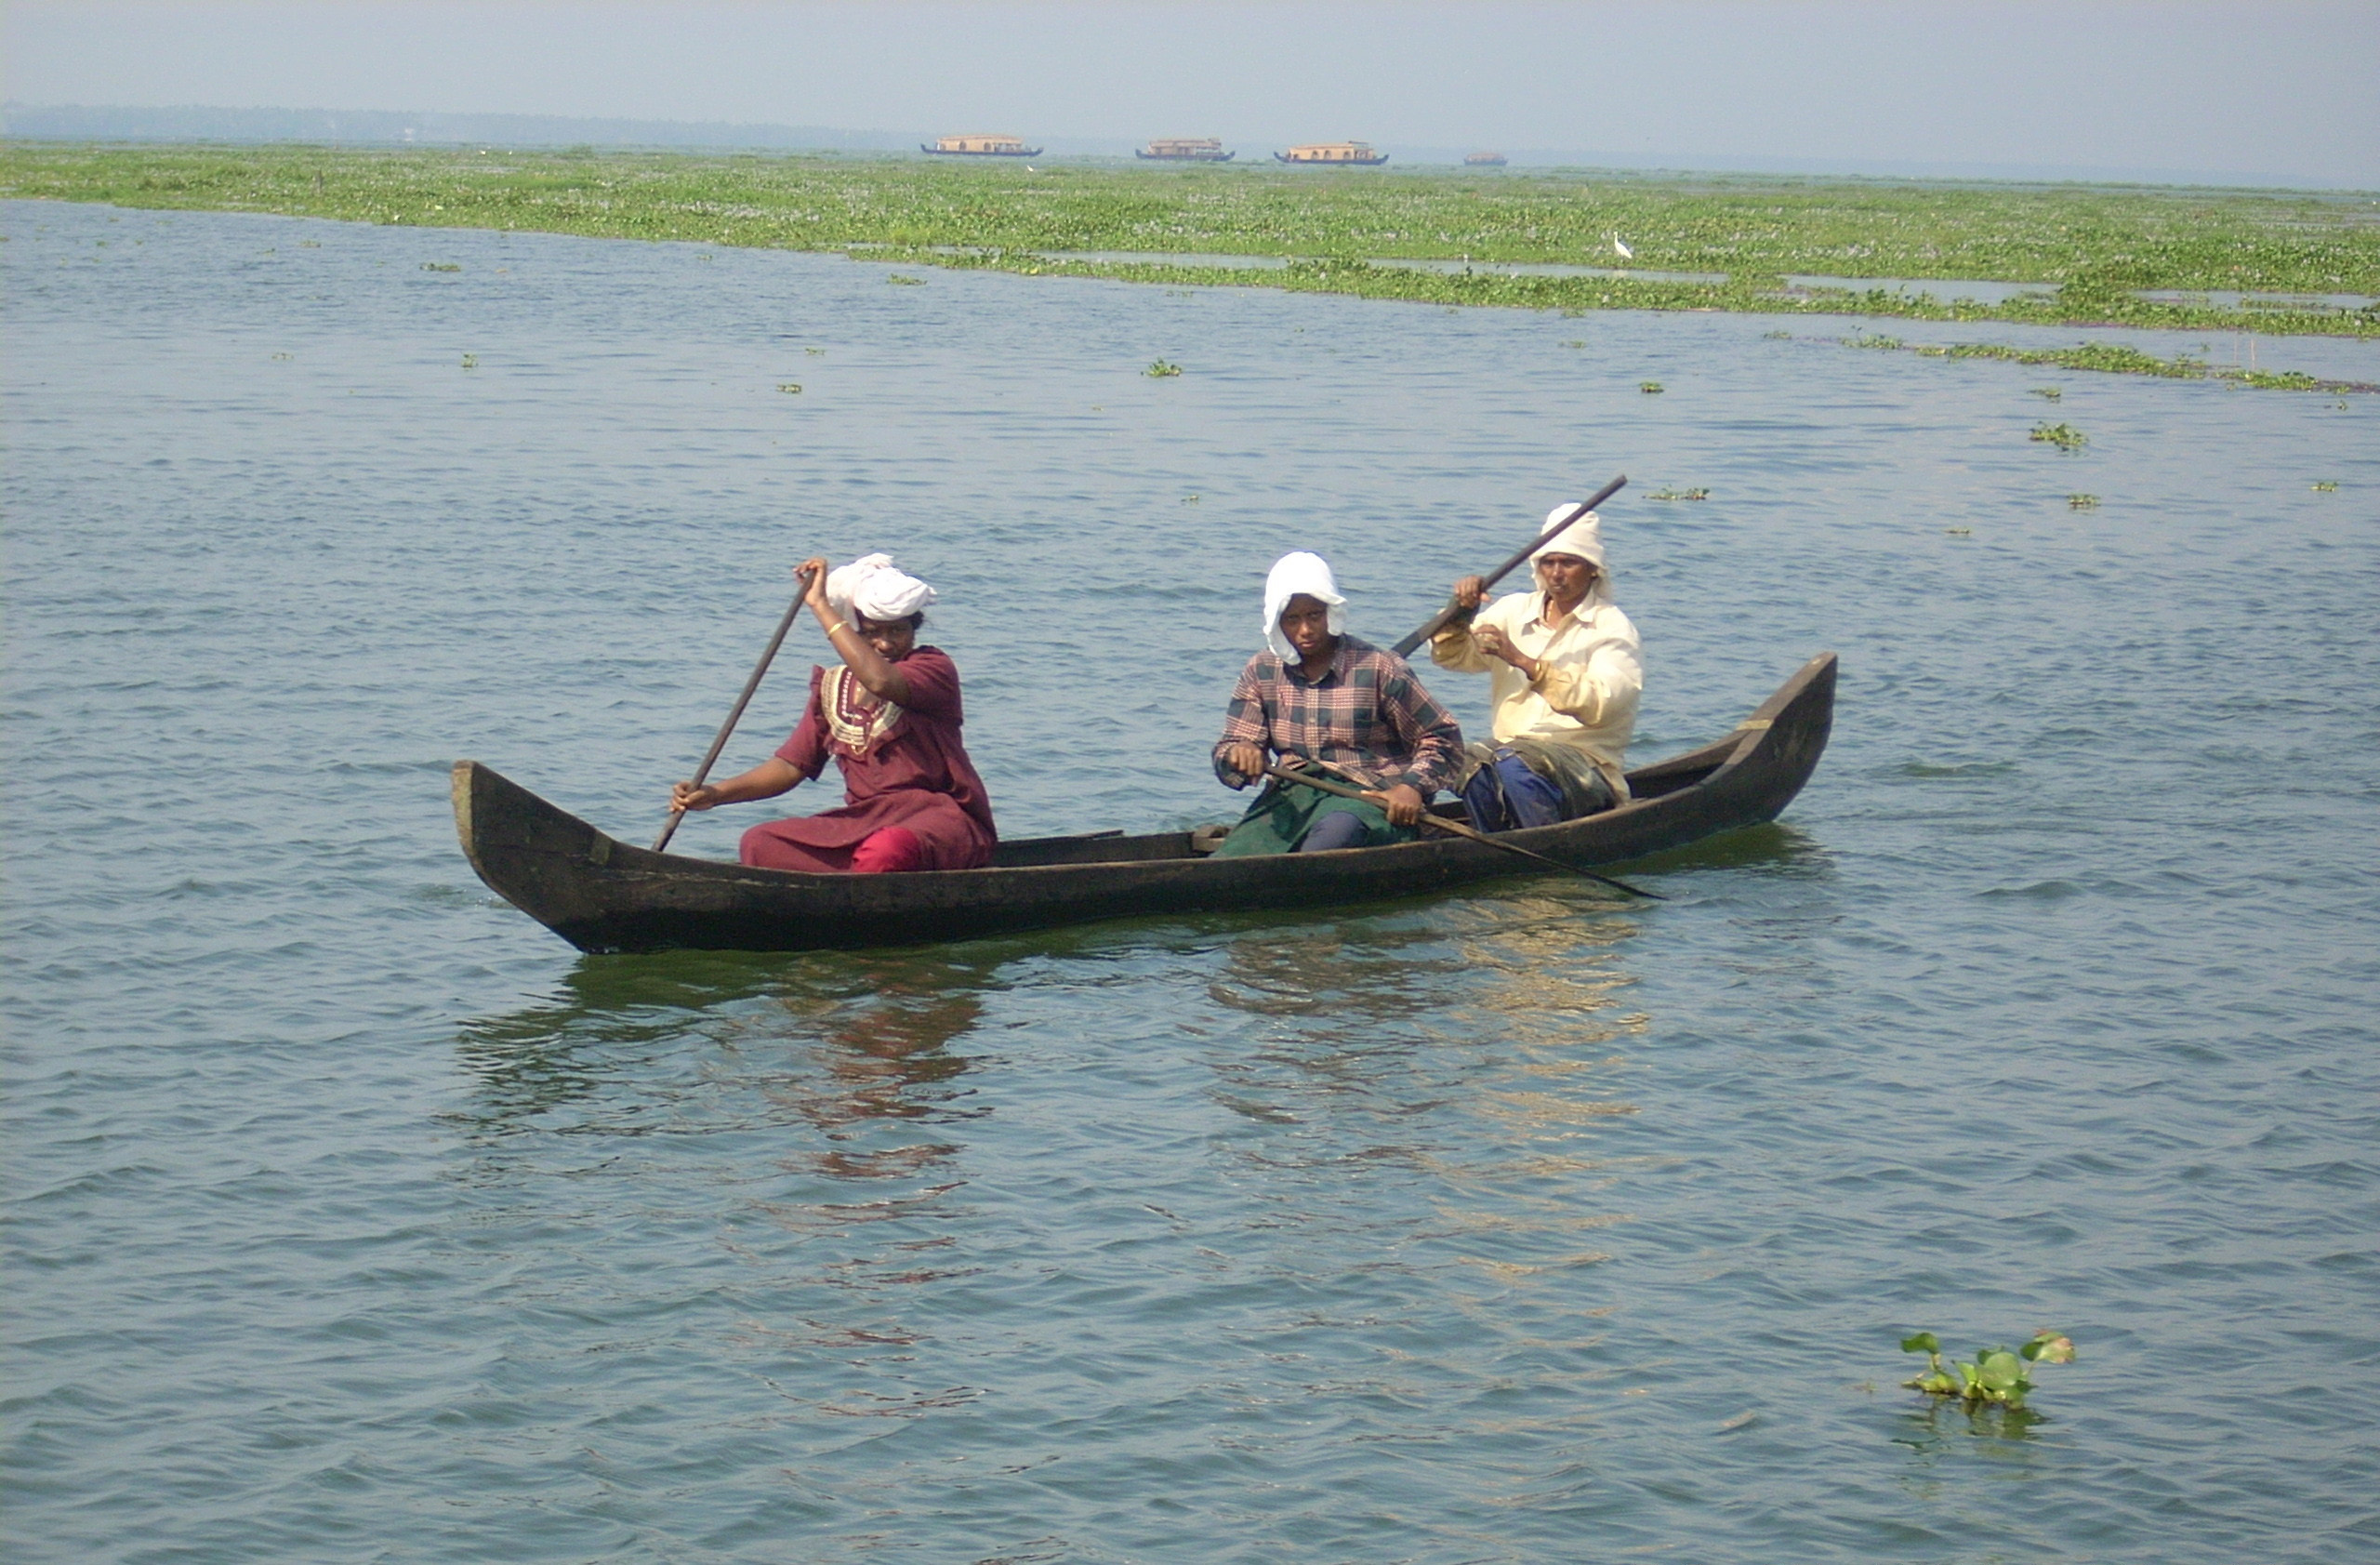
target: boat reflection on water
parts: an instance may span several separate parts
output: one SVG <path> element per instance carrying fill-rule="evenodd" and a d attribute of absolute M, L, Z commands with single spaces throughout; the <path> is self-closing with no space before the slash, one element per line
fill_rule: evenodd
<path fill-rule="evenodd" d="M 796 960 L 738 953 L 674 952 L 651 956 L 580 958 L 550 1002 L 466 1025 L 456 1041 L 459 1059 L 479 1081 L 476 1104 L 461 1115 L 477 1134 L 650 1134 L 805 1123 L 824 1135 L 805 1162 L 830 1178 L 907 1174 L 952 1148 L 855 1146 L 869 1123 L 961 1120 L 984 1111 L 959 1103 L 968 1059 L 948 1047 L 980 1025 L 986 993 L 999 987 L 992 967 L 899 952 Z"/>
<path fill-rule="evenodd" d="M 1580 1044 L 1604 1044 L 1643 1022 L 1606 1015 L 1631 979 L 1619 965 L 1618 952 L 1646 922 L 1639 908 L 1554 886 L 1431 904 L 1408 912 L 1253 932 L 1231 943 L 1208 994 L 1221 1006 L 1264 1020 L 1260 1048 L 1216 1061 L 1233 1106 L 1262 1118 L 1303 1119 L 1328 1099 L 1349 1094 L 1388 1112 L 1422 1115 L 1452 1092 L 1476 1092 L 1476 1047 L 1574 1050 Z"/>
<path fill-rule="evenodd" d="M 1397 1160 L 1434 1170 L 1458 1188 L 1514 1178 L 1567 1177 L 1631 1157 L 1604 1135 L 1640 1112 L 1636 1084 L 1648 1066 L 1629 1052 L 1655 1020 L 1637 1001 L 1626 953 L 1636 939 L 1660 939 L 1666 907 L 1620 901 L 1589 884 L 1552 876 L 1356 918 L 1289 921 L 1239 934 L 1207 988 L 1212 1001 L 1250 1020 L 1228 1046 L 1209 1050 L 1216 1102 L 1253 1122 L 1300 1127 L 1293 1136 L 1246 1142 L 1241 1155 L 1261 1165 L 1315 1167 L 1353 1158 Z M 1667 874 L 1674 895 L 1700 872 L 1830 872 L 1824 850 L 1794 829 L 1770 823 L 1622 868 L 1627 874 Z M 1569 1212 L 1552 1224 L 1567 1234 L 1608 1218 Z"/>

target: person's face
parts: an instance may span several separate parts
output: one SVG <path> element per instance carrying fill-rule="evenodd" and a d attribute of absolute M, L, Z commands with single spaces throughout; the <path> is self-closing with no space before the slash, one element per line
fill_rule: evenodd
<path fill-rule="evenodd" d="M 1584 558 L 1560 553 L 1548 553 L 1538 558 L 1537 572 L 1541 588 L 1556 602 L 1567 604 L 1578 601 L 1587 593 L 1595 579 L 1596 568 Z"/>
<path fill-rule="evenodd" d="M 888 662 L 897 662 L 915 648 L 916 626 L 913 617 L 877 621 L 856 614 L 853 618 L 854 629 Z"/>
<path fill-rule="evenodd" d="M 1303 659 L 1330 647 L 1332 640 L 1329 629 L 1329 606 L 1310 595 L 1298 594 L 1291 597 L 1280 615 L 1279 625 L 1284 637 Z"/>

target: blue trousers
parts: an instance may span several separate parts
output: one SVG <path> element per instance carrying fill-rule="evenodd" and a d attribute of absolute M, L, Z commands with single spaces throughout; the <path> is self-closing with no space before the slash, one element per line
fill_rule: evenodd
<path fill-rule="evenodd" d="M 1554 824 L 1571 816 L 1561 786 L 1537 773 L 1513 749 L 1499 746 L 1490 763 L 1479 766 L 1461 792 L 1474 826 L 1482 831 L 1503 831 Z M 1590 809 L 1610 808 L 1614 801 L 1608 786 L 1595 779 Z"/>

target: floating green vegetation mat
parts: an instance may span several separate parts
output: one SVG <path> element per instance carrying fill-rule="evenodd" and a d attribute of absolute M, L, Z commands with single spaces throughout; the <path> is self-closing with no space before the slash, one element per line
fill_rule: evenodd
<path fill-rule="evenodd" d="M 1964 1402 L 1971 1409 L 1986 1407 L 2022 1408 L 2032 1386 L 2030 1365 L 2071 1363 L 2077 1355 L 2072 1341 L 2063 1333 L 2043 1330 L 2014 1351 L 2004 1346 L 1978 1349 L 1975 1359 L 1945 1367 L 1937 1336 L 1923 1331 L 1900 1341 L 1902 1351 L 1926 1353 L 1929 1371 L 1903 1383 L 1909 1388 Z"/>
<path fill-rule="evenodd" d="M 2054 365 L 2072 370 L 2187 379 L 2213 379 L 2257 389 L 2320 391 L 2327 394 L 2380 392 L 2380 383 L 2324 379 L 2294 371 L 2270 371 L 2215 365 L 2205 359 L 2185 354 L 2165 360 L 2126 345 L 2084 343 L 2071 348 L 2025 349 L 1996 343 L 1964 343 L 1949 345 L 1908 344 L 1894 337 L 1866 334 L 1836 338 L 1811 337 L 1803 340 L 1831 343 L 1854 349 L 1911 351 L 1923 357 L 1956 360 L 1979 359 Z M 2033 388 L 2031 394 L 2055 403 L 2062 399 L 2061 388 Z"/>
<path fill-rule="evenodd" d="M 255 211 L 426 227 L 509 229 L 854 253 L 898 263 L 1127 278 L 1175 285 L 1256 285 L 1461 305 L 1883 314 L 1916 318 L 2380 336 L 2380 308 L 2334 311 L 2294 302 L 2139 298 L 2140 291 L 2380 295 L 2380 206 L 2365 197 L 2297 192 L 1636 175 L 1570 170 L 1480 178 L 1453 171 L 1323 173 L 1243 166 L 972 165 L 926 159 L 412 148 L 108 146 L 20 142 L 0 148 L 0 193 L 143 207 Z M 1995 281 L 2058 290 L 1985 305 L 1880 287 L 1792 287 L 1788 276 Z M 1371 264 L 1394 259 L 1610 266 L 1619 234 L 1633 251 L 1624 276 L 1513 275 Z M 1280 257 L 1289 265 L 1259 271 L 1188 258 Z M 1149 262 L 1069 259 L 1051 252 L 1151 252 Z M 1660 272 L 1724 273 L 1723 283 L 1663 278 Z"/>

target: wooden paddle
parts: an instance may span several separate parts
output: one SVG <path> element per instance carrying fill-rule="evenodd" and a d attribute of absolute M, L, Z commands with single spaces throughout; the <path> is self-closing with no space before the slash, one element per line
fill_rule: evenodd
<path fill-rule="evenodd" d="M 1637 897 L 1662 900 L 1666 897 L 1551 857 L 1425 811 L 1421 819 L 1423 826 L 1540 863 L 1554 869 L 1582 876 Z M 1280 782 L 1293 783 L 1342 797 L 1361 800 L 1366 790 L 1308 773 L 1289 770 L 1276 764 L 1264 767 L 1264 775 Z"/>
<path fill-rule="evenodd" d="M 1482 579 L 1490 588 L 1551 538 L 1609 498 L 1627 484 L 1627 478 L 1621 474 L 1586 501 L 1568 511 Z M 1407 657 L 1465 611 L 1457 603 L 1450 603 L 1425 624 L 1395 643 L 1394 650 L 1399 657 Z"/>
<path fill-rule="evenodd" d="M 796 572 L 798 593 L 782 617 L 759 661 L 692 778 L 693 786 L 700 789 L 758 688 L 805 602 L 810 577 L 808 572 Z M 653 852 L 664 852 L 682 819 L 683 812 L 673 809 L 654 844 Z"/>

